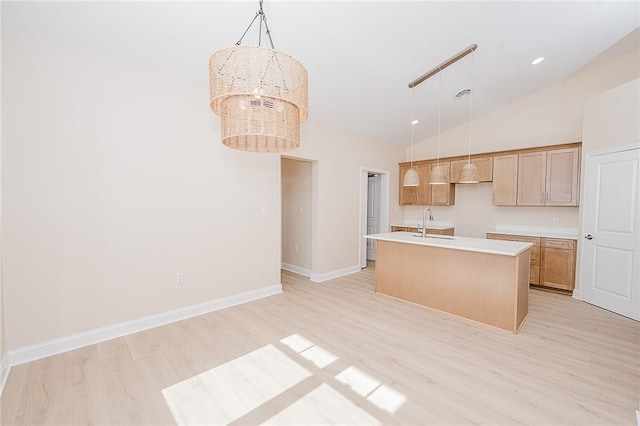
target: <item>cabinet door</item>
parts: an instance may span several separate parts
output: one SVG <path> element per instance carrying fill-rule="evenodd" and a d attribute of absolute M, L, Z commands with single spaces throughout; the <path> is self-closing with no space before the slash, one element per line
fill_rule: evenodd
<path fill-rule="evenodd" d="M 544 205 L 545 201 L 546 162 L 546 151 L 535 152 L 519 154 L 518 173 L 517 205 L 534 206 Z"/>
<path fill-rule="evenodd" d="M 447 184 L 431 185 L 431 205 L 438 206 L 446 206 L 455 204 L 455 185 L 451 183 Z M 449 161 L 445 162 L 440 161 L 440 164 L 445 170 L 447 181 L 451 182 L 451 165 Z M 434 163 L 430 166 L 433 168 L 437 166 L 437 163 Z"/>
<path fill-rule="evenodd" d="M 483 157 L 481 158 L 475 158 L 471 160 L 472 164 L 476 165 L 479 173 L 479 182 L 489 182 L 493 180 L 493 157 Z M 459 160 L 451 161 L 451 183 L 458 183 L 460 178 L 461 169 L 468 163 L 468 160 Z"/>
<path fill-rule="evenodd" d="M 420 164 L 415 166 L 418 173 L 420 177 L 420 185 L 417 189 L 416 201 L 415 204 L 420 205 L 431 205 L 432 201 L 431 185 L 429 185 L 429 181 L 431 176 L 431 164 Z"/>
<path fill-rule="evenodd" d="M 416 203 L 417 193 L 417 187 L 409 187 L 403 186 L 403 182 L 405 174 L 412 167 L 408 164 L 400 164 L 399 179 L 399 205 L 412 205 Z"/>
<path fill-rule="evenodd" d="M 493 158 L 493 205 L 516 205 L 517 198 L 518 160 L 518 154 L 512 154 L 514 155 L 497 156 Z"/>
<path fill-rule="evenodd" d="M 545 204 L 549 206 L 578 206 L 579 180 L 580 148 L 572 148 L 568 149 L 552 150 L 547 152 Z"/>
<path fill-rule="evenodd" d="M 549 247 L 542 247 L 540 274 L 540 285 L 550 287 L 566 290 L 573 290 L 575 285 L 574 281 L 575 271 L 575 251 L 571 250 Z"/>

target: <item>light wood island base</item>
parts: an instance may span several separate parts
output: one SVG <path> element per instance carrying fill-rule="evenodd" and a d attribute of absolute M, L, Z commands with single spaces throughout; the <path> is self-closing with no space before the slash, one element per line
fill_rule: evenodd
<path fill-rule="evenodd" d="M 375 287 L 376 292 L 452 314 L 511 332 L 516 334 L 528 315 L 528 292 L 530 248 L 515 256 L 503 255 L 377 240 Z"/>

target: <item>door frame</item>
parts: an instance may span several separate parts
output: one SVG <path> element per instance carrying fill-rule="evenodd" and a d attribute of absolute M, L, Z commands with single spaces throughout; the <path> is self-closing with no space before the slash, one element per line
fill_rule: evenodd
<path fill-rule="evenodd" d="M 582 239 L 586 231 L 584 228 L 586 220 L 587 211 L 584 207 L 584 199 L 586 192 L 592 189 L 586 187 L 587 175 L 587 170 L 589 166 L 589 162 L 592 157 L 609 154 L 613 154 L 621 152 L 628 151 L 640 148 L 640 143 L 634 143 L 611 147 L 586 153 L 583 150 L 583 156 L 581 164 L 583 163 L 580 196 L 580 204 L 579 211 L 580 225 L 577 243 L 576 286 L 573 293 L 573 297 L 579 300 L 583 300 L 582 293 L 585 272 L 582 266 L 585 260 L 582 248 Z"/>
<path fill-rule="evenodd" d="M 367 217 L 368 178 L 369 173 L 380 174 L 380 197 L 379 208 L 380 230 L 389 230 L 389 206 L 390 174 L 388 170 L 382 170 L 370 167 L 360 166 L 360 196 L 359 219 L 359 260 L 360 268 L 364 268 L 367 264 L 366 253 L 366 238 L 363 236 L 366 235 Z"/>

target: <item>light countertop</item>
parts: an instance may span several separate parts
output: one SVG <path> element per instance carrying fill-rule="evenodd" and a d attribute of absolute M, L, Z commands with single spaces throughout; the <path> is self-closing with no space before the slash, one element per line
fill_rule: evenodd
<path fill-rule="evenodd" d="M 366 238 L 378 240 L 403 243 L 427 246 L 439 247 L 457 250 L 471 251 L 510 256 L 516 256 L 534 245 L 527 243 L 479 238 L 451 236 L 429 235 L 424 238 L 413 232 L 394 232 L 392 233 L 385 233 L 365 235 Z"/>
<path fill-rule="evenodd" d="M 557 238 L 577 240 L 578 232 L 576 228 L 548 227 L 529 226 L 503 225 L 497 224 L 494 230 L 487 231 L 487 233 L 514 235 L 537 237 Z"/>

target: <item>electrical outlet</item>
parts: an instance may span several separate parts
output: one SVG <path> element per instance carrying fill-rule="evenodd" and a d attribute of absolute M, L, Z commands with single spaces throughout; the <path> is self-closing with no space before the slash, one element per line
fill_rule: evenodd
<path fill-rule="evenodd" d="M 184 279 L 183 273 L 176 273 L 176 283 L 180 284 L 183 283 Z"/>
<path fill-rule="evenodd" d="M 512 216 L 512 223 L 515 224 L 517 223 L 517 216 Z"/>
<path fill-rule="evenodd" d="M 553 223 L 554 225 L 558 225 L 559 223 L 559 218 L 553 218 Z"/>

